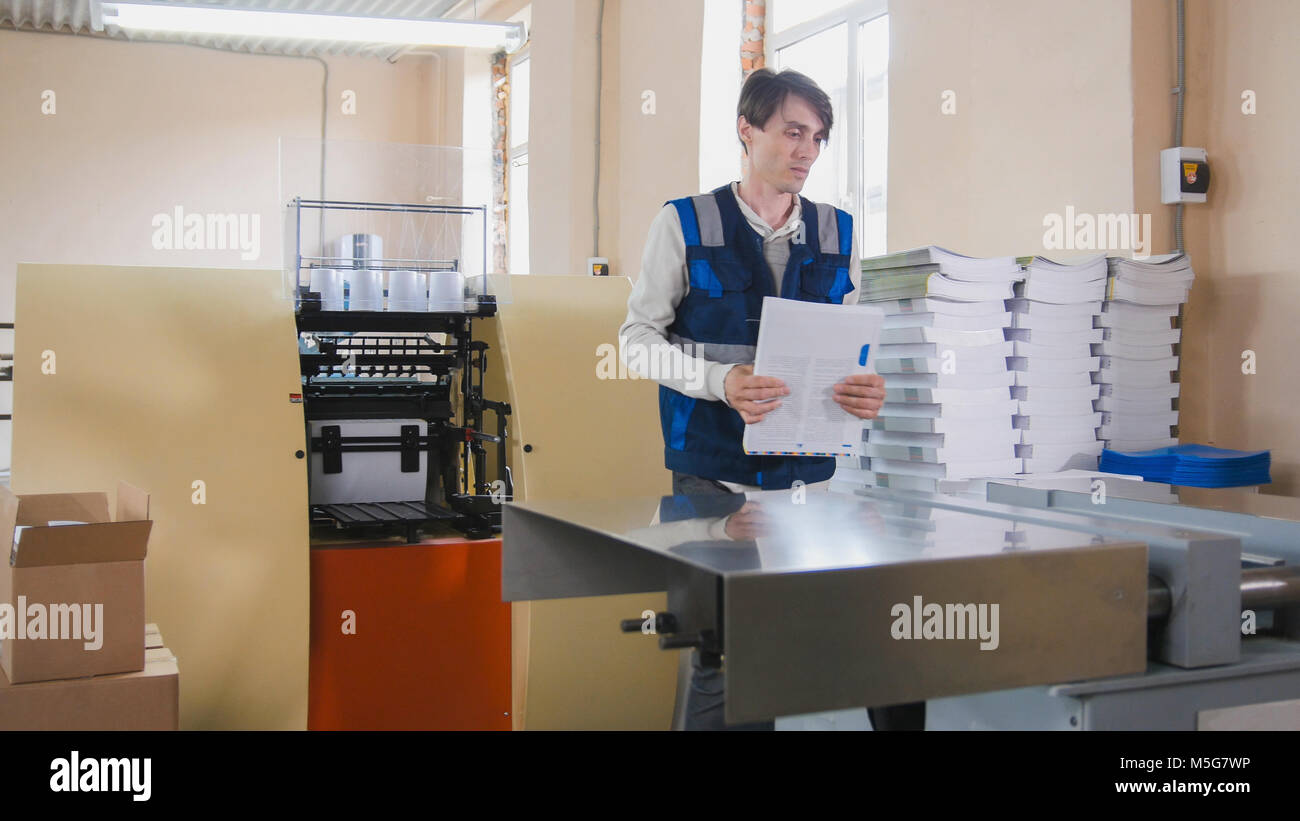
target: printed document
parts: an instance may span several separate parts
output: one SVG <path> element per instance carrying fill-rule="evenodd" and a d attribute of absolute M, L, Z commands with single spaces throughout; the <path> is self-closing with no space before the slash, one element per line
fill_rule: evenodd
<path fill-rule="evenodd" d="M 874 306 L 813 303 L 765 296 L 763 303 L 754 374 L 781 378 L 790 389 L 781 406 L 765 415 L 762 421 L 746 426 L 743 441 L 744 452 L 751 455 L 850 456 L 858 454 L 864 421 L 848 412 L 833 399 L 833 386 L 852 374 L 874 373 L 874 355 L 884 318 L 884 311 Z"/>

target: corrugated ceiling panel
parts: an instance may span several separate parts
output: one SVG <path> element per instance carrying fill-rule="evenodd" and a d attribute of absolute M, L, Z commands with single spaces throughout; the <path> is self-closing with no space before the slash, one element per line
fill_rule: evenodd
<path fill-rule="evenodd" d="M 398 18 L 434 18 L 444 15 L 458 0 L 211 0 L 212 4 L 280 10 L 302 10 Z M 275 38 L 230 37 L 219 35 L 173 35 L 153 38 L 243 52 L 313 56 L 333 55 L 389 57 L 404 51 L 388 45 L 370 45 L 324 41 L 292 41 Z M 18 29 L 91 33 L 90 0 L 0 0 L 0 25 L 9 24 Z"/>

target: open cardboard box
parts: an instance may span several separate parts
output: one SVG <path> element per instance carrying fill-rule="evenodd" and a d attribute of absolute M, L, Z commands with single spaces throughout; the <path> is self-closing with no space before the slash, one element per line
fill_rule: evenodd
<path fill-rule="evenodd" d="M 0 486 L 0 545 L 13 544 L 6 561 L 0 560 L 0 668 L 10 684 L 138 671 L 145 668 L 145 649 L 139 638 L 144 634 L 144 562 L 151 525 L 148 493 L 119 481 L 116 516 L 110 519 L 107 493 L 16 494 Z M 85 522 L 51 527 L 51 521 Z M 23 528 L 15 541 L 16 526 Z"/>

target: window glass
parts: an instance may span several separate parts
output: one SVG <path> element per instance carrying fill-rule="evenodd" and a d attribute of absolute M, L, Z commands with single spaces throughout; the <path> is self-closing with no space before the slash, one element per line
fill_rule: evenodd
<path fill-rule="evenodd" d="M 847 4 L 847 0 L 769 0 L 771 33 L 779 32 L 832 11 Z"/>
<path fill-rule="evenodd" d="M 848 133 L 845 106 L 848 77 L 847 48 L 847 24 L 839 24 L 777 51 L 777 70 L 789 68 L 809 76 L 831 99 L 834 118 L 829 142 L 813 166 L 801 194 L 812 201 L 828 203 L 849 211 L 856 211 L 858 204 L 848 201 Z"/>

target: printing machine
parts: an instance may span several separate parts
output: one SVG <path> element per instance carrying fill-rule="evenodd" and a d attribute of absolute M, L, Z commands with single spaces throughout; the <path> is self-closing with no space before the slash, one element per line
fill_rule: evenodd
<path fill-rule="evenodd" d="M 724 496 L 513 503 L 503 506 L 503 597 L 510 601 L 668 591 L 668 610 L 627 615 L 625 632 L 658 634 L 663 649 L 697 648 L 704 664 L 726 665 L 726 721 L 735 723 L 926 699 L 928 729 L 1187 730 L 1201 728 L 1297 725 L 1300 695 L 1300 500 L 1241 491 L 1177 488 L 1101 475 L 1041 482 L 990 482 L 981 496 L 860 489 L 851 494 L 780 491 Z"/>
<path fill-rule="evenodd" d="M 312 520 L 346 530 L 396 527 L 412 542 L 418 529 L 442 521 L 463 531 L 470 538 L 486 538 L 500 531 L 500 498 L 511 496 L 505 459 L 509 405 L 484 398 L 482 388 L 487 352 L 487 343 L 472 339 L 472 317 L 493 315 L 496 305 L 483 302 L 475 314 L 299 311 L 300 356 L 310 469 L 309 486 Z M 507 486 L 494 496 L 489 490 L 483 441 L 497 445 L 498 470 Z M 484 410 L 496 412 L 496 433 L 482 431 Z"/>
<path fill-rule="evenodd" d="M 304 248 L 305 213 L 344 215 L 356 224 L 390 214 L 405 220 L 403 233 L 435 233 L 430 226 L 437 218 L 475 216 L 482 222 L 486 250 L 485 207 L 294 199 L 286 208 L 286 286 L 294 300 L 301 376 L 307 448 L 298 455 L 308 461 L 310 515 L 313 526 L 339 531 L 396 531 L 413 543 L 419 531 L 445 524 L 473 539 L 489 538 L 501 530 L 500 504 L 514 494 L 507 461 L 509 404 L 486 398 L 483 387 L 489 344 L 473 337 L 474 320 L 495 316 L 498 300 L 482 274 L 479 290 L 467 286 L 458 258 L 434 258 L 427 243 L 419 259 L 385 257 L 381 235 L 345 233 L 331 252 L 309 257 Z M 396 276 L 398 271 L 432 278 L 449 275 L 455 287 L 452 301 L 434 303 L 427 291 L 410 305 L 396 304 L 394 292 L 376 295 L 376 304 L 360 309 L 354 283 L 349 307 L 346 287 L 337 296 L 337 306 L 310 285 L 322 270 Z M 485 442 L 496 446 L 495 486 L 489 479 Z M 495 433 L 484 431 L 486 411 L 495 413 Z"/>

